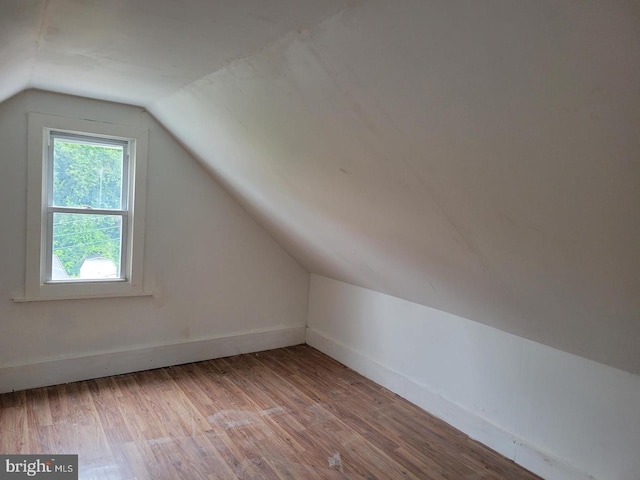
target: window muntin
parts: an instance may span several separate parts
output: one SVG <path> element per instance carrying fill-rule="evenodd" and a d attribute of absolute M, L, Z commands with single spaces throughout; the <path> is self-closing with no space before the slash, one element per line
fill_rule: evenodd
<path fill-rule="evenodd" d="M 95 280 L 108 281 L 121 281 L 126 279 L 128 201 L 129 197 L 129 141 L 50 131 L 47 160 L 47 219 L 46 232 L 47 260 L 45 278 L 46 282 L 65 282 Z"/>

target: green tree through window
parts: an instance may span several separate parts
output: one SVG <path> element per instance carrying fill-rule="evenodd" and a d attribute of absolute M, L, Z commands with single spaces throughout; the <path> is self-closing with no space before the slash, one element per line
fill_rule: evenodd
<path fill-rule="evenodd" d="M 122 209 L 123 146 L 97 145 L 57 138 L 54 142 L 53 185 L 53 205 L 58 206 L 92 209 L 113 209 L 118 210 Z M 80 277 L 80 268 L 85 260 L 94 257 L 102 257 L 112 260 L 116 266 L 120 265 L 122 225 L 122 216 L 98 215 L 55 212 L 53 220 L 53 254 L 57 256 L 70 278 Z"/>

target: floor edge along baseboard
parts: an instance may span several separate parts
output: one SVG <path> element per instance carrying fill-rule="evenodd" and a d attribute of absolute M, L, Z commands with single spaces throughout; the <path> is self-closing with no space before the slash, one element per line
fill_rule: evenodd
<path fill-rule="evenodd" d="M 579 470 L 557 457 L 553 457 L 520 438 L 474 413 L 432 391 L 429 387 L 415 382 L 399 373 L 389 369 L 350 347 L 312 328 L 307 328 L 306 343 L 347 366 L 371 380 L 388 389 L 463 432 L 473 439 L 485 445 L 534 473 L 546 479 L 563 480 L 596 480 L 594 477 Z"/>
<path fill-rule="evenodd" d="M 0 393 L 4 393 L 134 372 L 224 357 L 273 349 L 305 343 L 305 327 L 292 327 L 183 342 L 145 347 L 123 351 L 107 352 L 49 360 L 25 364 L 0 367 Z"/>

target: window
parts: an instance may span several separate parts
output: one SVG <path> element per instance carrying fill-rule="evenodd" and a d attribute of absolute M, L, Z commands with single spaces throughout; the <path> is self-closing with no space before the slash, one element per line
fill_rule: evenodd
<path fill-rule="evenodd" d="M 44 279 L 48 282 L 105 279 L 126 280 L 127 226 L 129 190 L 128 181 L 129 141 L 106 138 L 84 136 L 49 130 L 46 186 L 47 194 L 46 241 L 46 265 Z"/>
<path fill-rule="evenodd" d="M 25 300 L 42 300 L 64 298 L 78 298 L 143 294 L 142 279 L 147 143 L 147 130 L 119 125 L 39 114 L 29 114 L 27 252 Z"/>

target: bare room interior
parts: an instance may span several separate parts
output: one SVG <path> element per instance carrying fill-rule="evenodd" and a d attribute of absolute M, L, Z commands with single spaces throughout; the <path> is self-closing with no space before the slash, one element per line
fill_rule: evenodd
<path fill-rule="evenodd" d="M 640 480 L 640 3 L 636 0 L 425 1 L 421 0 L 0 0 L 0 455 L 77 454 L 79 479 L 496 479 Z"/>

